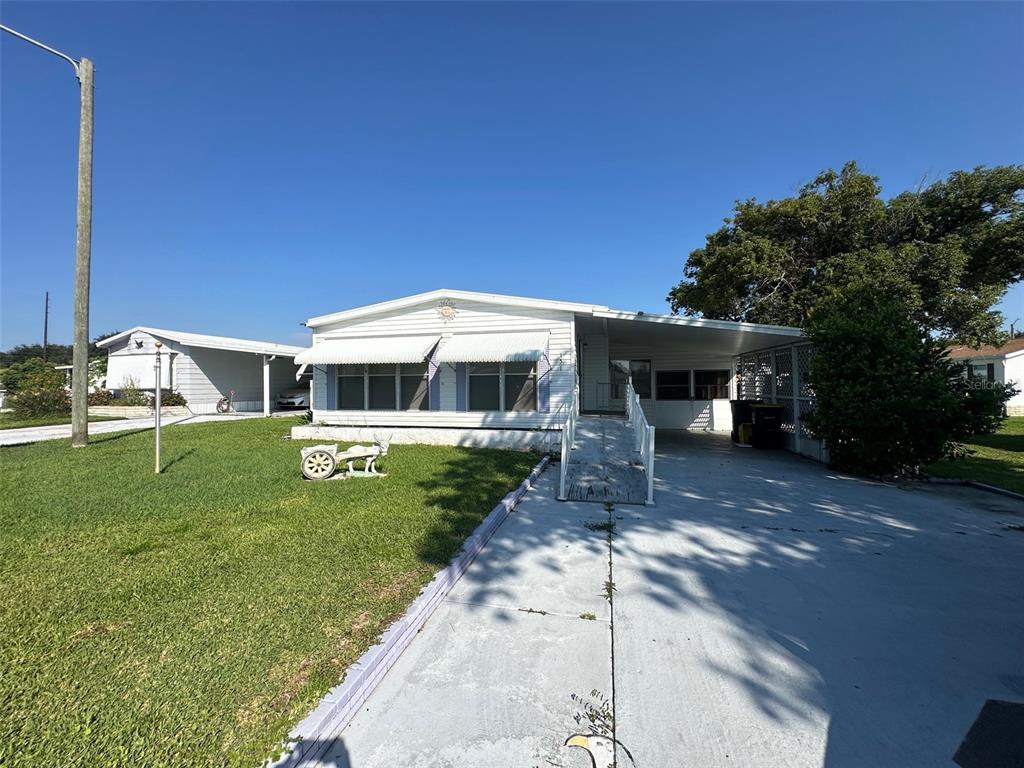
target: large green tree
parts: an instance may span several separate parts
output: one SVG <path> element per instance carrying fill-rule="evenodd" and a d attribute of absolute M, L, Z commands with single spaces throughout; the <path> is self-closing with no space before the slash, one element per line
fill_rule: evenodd
<path fill-rule="evenodd" d="M 1002 318 L 993 308 L 1011 283 L 1024 279 L 1024 166 L 979 167 L 971 171 L 959 171 L 925 188 L 883 200 L 877 177 L 865 174 L 851 161 L 838 172 L 827 170 L 801 189 L 797 196 L 763 203 L 753 199 L 737 203 L 733 217 L 688 256 L 682 281 L 667 295 L 674 312 L 720 319 L 803 326 L 819 305 L 853 287 L 884 288 L 887 295 L 899 296 L 925 331 L 972 344 L 997 341 Z"/>

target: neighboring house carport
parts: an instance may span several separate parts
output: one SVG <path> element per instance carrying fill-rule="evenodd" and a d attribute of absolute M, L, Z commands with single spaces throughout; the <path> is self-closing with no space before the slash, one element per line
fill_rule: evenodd
<path fill-rule="evenodd" d="M 161 387 L 179 392 L 187 401 L 193 413 L 215 413 L 217 401 L 234 391 L 232 406 L 235 411 L 262 411 L 269 416 L 276 396 L 282 392 L 308 386 L 308 378 L 304 384 L 297 383 L 297 367 L 293 358 L 305 348 L 270 342 L 209 335 L 140 326 L 100 341 L 97 346 L 108 350 L 107 389 L 118 390 L 130 381 L 143 390 L 155 390 L 155 365 L 156 341 L 162 342 Z"/>

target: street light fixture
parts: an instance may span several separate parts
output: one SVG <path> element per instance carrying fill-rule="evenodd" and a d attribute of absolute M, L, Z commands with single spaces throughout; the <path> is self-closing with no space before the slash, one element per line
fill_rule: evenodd
<path fill-rule="evenodd" d="M 72 447 L 85 447 L 88 443 L 87 400 L 88 383 L 89 303 L 91 256 L 93 127 L 94 72 L 93 62 L 86 58 L 78 60 L 0 23 L 0 29 L 61 58 L 71 64 L 80 83 L 81 98 L 77 196 L 75 289 L 74 310 L 72 386 Z"/>

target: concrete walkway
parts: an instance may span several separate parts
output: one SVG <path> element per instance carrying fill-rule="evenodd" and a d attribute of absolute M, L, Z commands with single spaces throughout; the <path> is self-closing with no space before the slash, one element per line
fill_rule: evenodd
<path fill-rule="evenodd" d="M 657 507 L 617 507 L 610 543 L 607 514 L 599 505 L 552 501 L 557 474 L 550 470 L 501 529 L 320 764 L 378 768 L 397 766 L 592 766 L 582 748 L 562 746 L 571 734 L 587 730 L 586 703 L 614 715 L 616 737 L 642 768 L 752 766 L 920 768 L 947 765 L 987 699 L 1024 702 L 1024 511 L 1017 501 L 971 489 L 940 487 L 903 489 L 839 476 L 816 464 L 784 454 L 734 449 L 726 438 L 659 433 Z M 635 763 L 620 749 L 617 766 Z"/>
<path fill-rule="evenodd" d="M 50 440 L 71 438 L 71 424 L 0 430 L 0 446 L 26 444 Z M 95 435 L 153 428 L 155 423 L 153 417 L 133 419 L 122 419 L 110 421 L 89 422 L 89 435 Z M 236 413 L 234 414 L 221 414 L 178 416 L 167 416 L 162 418 L 161 425 L 188 424 L 262 417 L 263 413 Z"/>
<path fill-rule="evenodd" d="M 566 494 L 569 500 L 631 504 L 644 504 L 647 497 L 646 476 L 638 461 L 633 430 L 622 416 L 600 415 L 587 415 L 578 417 L 575 439 L 569 459 Z"/>

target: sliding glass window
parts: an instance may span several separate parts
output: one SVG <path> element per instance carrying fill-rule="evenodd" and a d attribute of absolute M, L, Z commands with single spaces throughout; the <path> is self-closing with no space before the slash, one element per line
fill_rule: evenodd
<path fill-rule="evenodd" d="M 475 363 L 468 365 L 468 410 L 473 411 L 501 411 L 501 365 L 497 363 Z"/>
<path fill-rule="evenodd" d="M 536 364 L 532 362 L 510 362 L 504 364 L 504 398 L 506 411 L 537 411 L 537 393 Z"/>
<path fill-rule="evenodd" d="M 337 396 L 338 410 L 364 410 L 365 404 L 364 365 L 338 365 L 338 391 Z"/>
<path fill-rule="evenodd" d="M 400 376 L 400 410 L 429 410 L 428 365 L 403 364 L 399 366 Z"/>
<path fill-rule="evenodd" d="M 427 373 L 427 364 L 400 364 L 338 365 L 338 384 L 337 407 L 341 410 L 429 410 L 429 391 Z"/>
<path fill-rule="evenodd" d="M 392 364 L 385 364 L 381 365 L 367 365 L 369 404 L 369 410 L 396 410 L 396 366 Z"/>
<path fill-rule="evenodd" d="M 698 370 L 694 372 L 695 382 L 695 391 L 694 398 L 698 400 L 729 399 L 729 383 L 731 375 L 730 370 Z"/>

